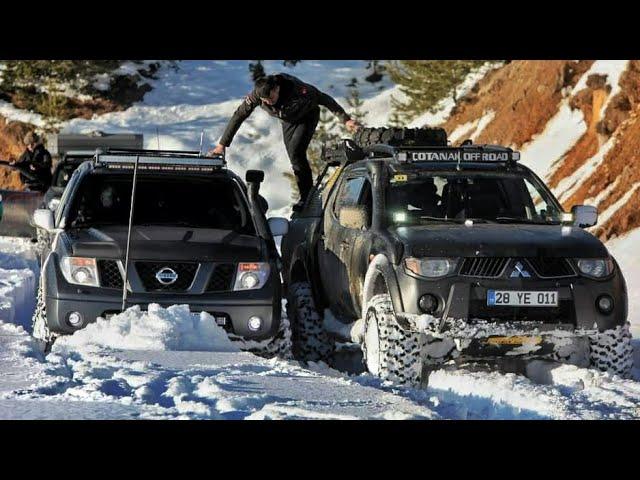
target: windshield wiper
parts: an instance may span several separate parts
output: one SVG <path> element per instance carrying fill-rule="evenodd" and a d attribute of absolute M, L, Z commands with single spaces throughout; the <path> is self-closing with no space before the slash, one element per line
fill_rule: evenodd
<path fill-rule="evenodd" d="M 475 223 L 486 223 L 490 221 L 490 220 L 479 218 L 447 218 L 428 216 L 420 216 L 419 218 L 422 220 L 426 220 L 439 221 L 448 222 L 463 223 L 468 220 L 470 220 Z"/>
<path fill-rule="evenodd" d="M 496 221 L 500 223 L 516 223 L 535 224 L 542 225 L 559 224 L 559 221 L 537 221 L 532 219 L 528 219 L 519 217 L 514 217 L 502 216 L 500 217 L 496 217 Z"/>

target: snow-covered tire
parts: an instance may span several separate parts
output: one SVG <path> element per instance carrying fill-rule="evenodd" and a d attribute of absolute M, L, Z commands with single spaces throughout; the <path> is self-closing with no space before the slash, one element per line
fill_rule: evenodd
<path fill-rule="evenodd" d="M 399 326 L 396 320 L 390 296 L 386 294 L 373 296 L 367 304 L 363 340 L 362 344 L 363 358 L 368 371 L 384 380 L 388 380 L 398 384 L 416 386 L 420 384 L 422 375 L 422 353 L 427 337 L 422 333 L 405 330 Z"/>
<path fill-rule="evenodd" d="M 41 280 L 38 287 L 37 296 L 36 308 L 33 315 L 32 320 L 33 337 L 40 343 L 44 351 L 46 352 L 50 351 L 56 337 L 49 329 L 47 321 L 46 308 L 46 303 L 43 286 Z"/>
<path fill-rule="evenodd" d="M 310 284 L 306 282 L 299 282 L 291 285 L 288 290 L 287 312 L 291 327 L 292 354 L 296 360 L 307 361 L 322 361 L 327 362 L 331 360 L 335 347 L 333 339 L 323 327 L 323 318 L 316 309 Z"/>
<path fill-rule="evenodd" d="M 49 233 L 41 229 L 36 229 L 36 240 L 33 249 L 39 258 L 43 253 L 50 240 Z"/>
<path fill-rule="evenodd" d="M 618 375 L 624 378 L 629 376 L 633 365 L 633 347 L 631 341 L 631 334 L 629 330 L 629 322 L 624 325 L 590 336 L 590 358 L 591 366 L 603 371 Z"/>

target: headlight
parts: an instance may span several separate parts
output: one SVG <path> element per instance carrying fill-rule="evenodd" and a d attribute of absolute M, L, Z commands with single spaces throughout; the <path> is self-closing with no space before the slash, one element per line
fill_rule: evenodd
<path fill-rule="evenodd" d="M 458 261 L 456 258 L 424 258 L 420 259 L 416 258 L 407 258 L 404 263 L 407 270 L 419 276 L 431 278 L 439 278 L 453 273 L 456 268 Z"/>
<path fill-rule="evenodd" d="M 268 263 L 260 262 L 254 262 L 250 263 L 238 263 L 236 278 L 234 286 L 234 291 L 259 289 L 264 286 L 269 276 L 270 271 L 270 267 Z"/>
<path fill-rule="evenodd" d="M 54 211 L 57 209 L 60 203 L 60 199 L 56 198 L 54 198 L 49 201 L 48 206 L 49 210 Z"/>
<path fill-rule="evenodd" d="M 591 259 L 577 259 L 577 265 L 579 270 L 582 274 L 590 277 L 599 278 L 605 277 L 609 275 L 613 272 L 613 261 L 609 258 L 604 259 L 598 258 Z"/>
<path fill-rule="evenodd" d="M 61 269 L 65 278 L 69 283 L 88 286 L 99 286 L 98 276 L 96 262 L 95 258 L 73 257 L 63 257 L 61 260 Z"/>

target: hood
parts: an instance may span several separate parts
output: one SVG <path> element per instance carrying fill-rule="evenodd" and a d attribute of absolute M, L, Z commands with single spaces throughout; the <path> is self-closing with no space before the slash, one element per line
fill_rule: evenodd
<path fill-rule="evenodd" d="M 259 261 L 261 257 L 261 240 L 257 237 L 239 234 L 228 230 L 190 228 L 186 227 L 141 226 L 132 228 L 130 259 L 193 261 L 213 261 L 220 262 Z M 126 254 L 127 234 L 127 226 L 104 226 L 106 227 L 84 229 L 65 232 L 66 240 L 70 245 L 71 252 L 75 256 L 124 259 Z"/>
<path fill-rule="evenodd" d="M 441 256 L 464 257 L 486 256 L 505 257 L 605 257 L 609 254 L 601 241 L 581 228 L 555 225 L 534 225 L 512 224 L 507 225 L 485 224 L 475 224 L 469 227 L 459 224 L 436 224 L 438 225 L 399 227 L 394 231 L 407 248 L 405 256 Z"/>

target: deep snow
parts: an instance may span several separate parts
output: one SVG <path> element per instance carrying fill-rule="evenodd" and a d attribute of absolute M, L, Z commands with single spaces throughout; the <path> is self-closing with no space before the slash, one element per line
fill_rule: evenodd
<path fill-rule="evenodd" d="M 26 286 L 18 281 L 5 298 L 15 299 L 14 309 L 2 312 L 0 321 L 0 418 L 19 418 L 286 419 L 424 419 L 439 418 L 462 419 L 521 419 L 640 418 L 640 383 L 577 367 L 540 362 L 530 363 L 526 376 L 485 370 L 471 365 L 458 369 L 449 368 L 433 373 L 427 389 L 407 389 L 385 383 L 367 374 L 351 375 L 330 369 L 325 364 L 314 364 L 304 367 L 296 362 L 275 359 L 265 360 L 237 349 L 208 315 L 191 315 L 185 305 L 165 309 L 153 305 L 146 314 L 134 307 L 106 322 L 100 322 L 55 343 L 52 352 L 45 357 L 26 329 L 12 322 L 29 316 L 33 309 L 32 296 L 15 294 Z M 3 238 L 0 242 L 0 273 L 30 271 L 33 266 L 30 244 L 26 241 Z M 631 274 L 628 279 L 634 283 L 639 280 Z"/>

